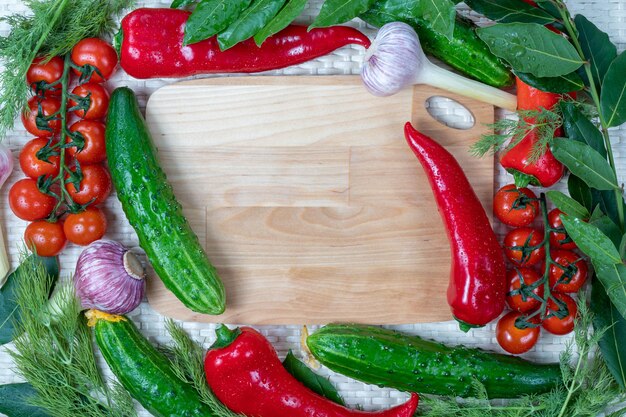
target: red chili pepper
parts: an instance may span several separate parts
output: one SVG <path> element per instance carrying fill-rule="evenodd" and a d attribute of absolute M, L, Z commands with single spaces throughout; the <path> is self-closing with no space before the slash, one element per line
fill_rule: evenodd
<path fill-rule="evenodd" d="M 274 349 L 265 337 L 252 328 L 244 327 L 240 329 L 229 330 L 225 325 L 216 329 L 217 341 L 207 353 L 205 360 L 205 370 L 208 384 L 219 400 L 232 411 L 250 416 L 263 417 L 413 417 L 418 404 L 418 394 L 412 394 L 410 400 L 399 406 L 380 412 L 366 412 L 347 409 L 309 390 L 284 369 Z"/>
<path fill-rule="evenodd" d="M 130 13 L 123 18 L 121 26 L 122 30 L 118 36 L 122 36 L 119 53 L 121 66 L 131 76 L 142 79 L 151 78 L 185 77 L 197 74 L 218 73 L 250 73 L 277 69 L 301 63 L 329 53 L 348 44 L 356 44 L 368 48 L 371 43 L 369 38 L 354 28 L 339 26 L 314 29 L 308 32 L 306 26 L 291 25 L 282 31 L 266 40 L 261 47 L 257 47 L 253 39 L 249 39 L 225 51 L 221 51 L 215 37 L 187 46 L 183 46 L 184 28 L 190 13 L 182 10 L 159 8 L 141 8 Z"/>
<path fill-rule="evenodd" d="M 534 162 L 530 162 L 532 151 L 539 138 L 535 130 L 532 130 L 515 146 L 505 153 L 501 158 L 500 163 L 505 169 L 514 175 L 516 185 L 521 188 L 531 184 L 538 186 L 550 187 L 560 180 L 564 174 L 566 168 L 554 156 L 548 147 L 545 153 Z M 559 94 L 543 92 L 526 84 L 516 77 L 517 89 L 518 110 L 531 110 L 552 109 L 563 97 Z M 561 136 L 563 132 L 559 129 L 555 132 L 555 136 Z M 532 123 L 532 119 L 527 120 Z"/>
<path fill-rule="evenodd" d="M 498 317 L 504 308 L 506 291 L 506 272 L 503 254 L 485 211 L 458 162 L 446 149 L 432 139 L 414 129 L 408 122 L 405 126 L 405 135 L 410 147 L 419 160 L 426 173 L 433 191 L 440 213 L 444 221 L 451 246 L 452 260 L 451 274 L 447 297 L 454 316 L 461 324 L 462 330 L 484 325 Z"/>

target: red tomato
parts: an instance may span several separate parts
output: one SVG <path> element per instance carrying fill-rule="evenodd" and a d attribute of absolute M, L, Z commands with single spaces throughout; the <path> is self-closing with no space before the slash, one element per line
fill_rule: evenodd
<path fill-rule="evenodd" d="M 61 127 L 61 122 L 59 116 L 47 121 L 47 125 L 50 130 L 41 129 L 37 126 L 36 119 L 39 107 L 38 105 L 39 97 L 32 97 L 28 102 L 28 108 L 23 111 L 21 116 L 22 122 L 28 132 L 35 136 L 44 137 L 49 137 L 59 132 Z M 60 111 L 61 105 L 59 99 L 48 97 L 40 101 L 43 114 L 43 116 L 48 117 Z"/>
<path fill-rule="evenodd" d="M 89 165 L 82 168 L 83 179 L 80 183 L 80 191 L 77 191 L 73 183 L 66 183 L 66 189 L 75 203 L 83 205 L 88 204 L 98 205 L 105 201 L 112 189 L 112 184 L 110 175 L 107 169 L 101 165 Z"/>
<path fill-rule="evenodd" d="M 60 80 L 63 74 L 64 68 L 64 60 L 60 57 L 56 56 L 49 60 L 49 62 L 45 63 L 46 57 L 39 57 L 34 60 L 27 72 L 26 77 L 28 85 L 32 87 L 35 92 L 37 91 L 37 84 L 43 81 L 45 84 L 53 84 Z M 58 96 L 61 92 L 61 82 L 49 90 L 46 90 L 46 93 L 52 96 Z"/>
<path fill-rule="evenodd" d="M 115 49 L 108 43 L 98 38 L 88 38 L 82 40 L 74 46 L 71 52 L 71 59 L 73 63 L 80 67 L 87 64 L 94 67 L 100 72 L 101 76 L 95 71 L 94 71 L 89 81 L 100 83 L 109 79 L 113 73 L 117 65 L 118 59 Z M 77 75 L 81 75 L 81 71 L 74 69 L 74 71 Z"/>
<path fill-rule="evenodd" d="M 519 227 L 531 224 L 539 212 L 539 203 L 535 194 L 527 188 L 517 188 L 514 184 L 510 184 L 503 187 L 495 194 L 493 204 L 494 213 L 501 222 L 510 226 Z"/>
<path fill-rule="evenodd" d="M 39 159 L 36 153 L 48 143 L 48 139 L 44 138 L 35 138 L 25 144 L 19 156 L 19 162 L 22 170 L 28 177 L 36 179 L 42 175 L 55 177 L 59 172 L 59 163 L 60 157 L 56 155 L 49 156 L 47 162 Z"/>
<path fill-rule="evenodd" d="M 563 212 L 558 209 L 554 209 L 548 213 L 548 223 L 552 229 L 558 229 L 563 231 L 561 232 L 550 232 L 550 243 L 551 247 L 555 248 L 564 249 L 569 249 L 569 250 L 577 248 L 576 244 L 573 242 L 566 232 L 563 226 L 560 216 Z"/>
<path fill-rule="evenodd" d="M 577 312 L 577 304 L 571 297 L 565 294 L 556 293 L 552 293 L 553 296 L 563 302 L 567 305 L 567 315 L 562 319 L 556 316 L 549 317 L 543 321 L 543 325 L 544 329 L 553 334 L 558 335 L 564 335 L 569 333 L 574 329 L 575 319 Z M 551 298 L 547 304 L 548 311 L 553 313 L 559 310 L 559 307 Z"/>
<path fill-rule="evenodd" d="M 105 125 L 101 122 L 89 120 L 82 120 L 73 124 L 69 129 L 72 132 L 80 132 L 84 139 L 84 146 L 82 150 L 78 151 L 76 147 L 71 147 L 67 148 L 68 153 L 78 161 L 82 166 L 96 164 L 106 161 L 105 130 Z M 69 136 L 66 140 L 67 143 L 71 142 Z"/>
<path fill-rule="evenodd" d="M 72 91 L 73 95 L 85 98 L 89 103 L 86 113 L 84 109 L 75 110 L 74 112 L 78 117 L 86 119 L 101 119 L 105 117 L 108 111 L 109 99 L 109 94 L 105 88 L 102 85 L 94 83 L 89 83 L 77 86 Z M 73 107 L 78 105 L 77 101 L 70 99 L 68 103 Z"/>
<path fill-rule="evenodd" d="M 11 188 L 9 192 L 9 201 L 10 207 L 14 214 L 22 220 L 32 221 L 45 218 L 51 214 L 56 204 L 56 198 L 43 193 L 38 189 L 36 180 L 29 178 L 25 178 L 15 183 Z"/>
<path fill-rule="evenodd" d="M 531 248 L 541 245 L 543 241 L 543 232 L 537 229 L 525 227 L 511 230 L 506 236 L 504 240 L 505 249 L 505 253 L 508 259 L 518 266 L 528 266 L 535 265 L 545 258 L 545 248 L 541 246 L 533 250 Z"/>
<path fill-rule="evenodd" d="M 58 255 L 62 251 L 66 244 L 66 238 L 63 229 L 63 225 L 59 222 L 50 223 L 44 220 L 32 222 L 27 227 L 24 234 L 24 240 L 29 248 L 39 256 L 50 257 Z"/>
<path fill-rule="evenodd" d="M 553 261 L 562 266 L 551 265 L 549 273 L 549 278 L 550 288 L 556 291 L 564 293 L 574 293 L 579 291 L 586 281 L 588 273 L 587 263 L 579 256 L 573 252 L 565 250 L 553 250 L 551 254 Z"/>
<path fill-rule="evenodd" d="M 525 302 L 521 294 L 510 295 L 511 291 L 519 291 L 521 287 L 521 278 L 526 286 L 530 286 L 543 278 L 532 268 L 517 268 L 509 271 L 507 274 L 508 290 L 506 298 L 506 302 L 511 309 L 523 313 L 527 313 L 540 307 L 541 303 L 540 301 L 528 295 L 525 296 Z M 540 285 L 531 291 L 539 297 L 543 297 L 543 285 Z"/>
<path fill-rule="evenodd" d="M 107 228 L 107 222 L 104 213 L 99 209 L 95 207 L 88 207 L 84 212 L 73 214 L 69 214 L 66 219 L 63 226 L 65 235 L 70 242 L 80 245 L 87 245 L 103 237 Z"/>
<path fill-rule="evenodd" d="M 515 326 L 516 319 L 522 316 L 522 314 L 518 312 L 509 312 L 498 321 L 496 329 L 496 338 L 500 346 L 506 351 L 512 354 L 520 354 L 528 351 L 535 345 L 539 337 L 540 331 L 539 327 L 520 329 Z"/>

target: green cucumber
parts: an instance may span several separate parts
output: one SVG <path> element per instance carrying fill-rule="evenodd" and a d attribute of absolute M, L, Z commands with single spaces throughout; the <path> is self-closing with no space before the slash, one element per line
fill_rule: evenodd
<path fill-rule="evenodd" d="M 172 188 L 159 164 L 149 131 L 141 113 L 134 93 L 127 87 L 115 89 L 110 98 L 106 134 L 106 149 L 111 176 L 124 212 L 139 237 L 139 241 L 154 269 L 167 288 L 187 307 L 196 312 L 210 314 L 222 314 L 225 309 L 225 293 L 223 285 L 199 241 L 183 214 L 181 205 L 176 200 Z"/>
<path fill-rule="evenodd" d="M 307 345 L 316 359 L 332 370 L 367 383 L 418 393 L 467 397 L 476 395 L 473 379 L 480 381 L 485 387 L 489 398 L 513 398 L 525 395 L 546 392 L 563 382 L 559 364 L 535 364 L 520 358 L 461 346 L 451 347 L 432 341 L 373 326 L 342 324 L 332 324 L 322 328 L 307 338 Z"/>
<path fill-rule="evenodd" d="M 512 74 L 502 61 L 491 52 L 486 44 L 476 34 L 474 24 L 466 19 L 457 17 L 452 40 L 448 39 L 445 35 L 434 30 L 429 21 L 416 17 L 417 13 L 413 12 L 405 0 L 379 0 L 365 13 L 359 17 L 373 26 L 380 27 L 388 23 L 399 21 L 409 24 L 415 29 L 418 35 L 423 49 L 426 53 L 439 59 L 465 75 L 492 86 L 500 88 L 512 85 L 514 78 Z"/>
<path fill-rule="evenodd" d="M 93 325 L 96 342 L 105 360 L 113 373 L 128 392 L 145 408 L 156 417 L 210 417 L 214 415 L 211 409 L 202 402 L 199 395 L 193 386 L 182 381 L 174 372 L 168 359 L 160 352 L 140 333 L 135 325 L 128 318 L 121 316 L 112 316 L 99 312 L 90 311 L 90 325 Z"/>

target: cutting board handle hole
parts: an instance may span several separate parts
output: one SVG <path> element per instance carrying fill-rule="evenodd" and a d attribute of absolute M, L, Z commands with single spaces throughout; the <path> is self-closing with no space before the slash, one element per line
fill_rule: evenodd
<path fill-rule="evenodd" d="M 468 130 L 474 127 L 476 123 L 474 115 L 467 107 L 455 100 L 444 96 L 432 96 L 425 101 L 424 105 L 429 115 L 443 125 L 452 128 L 462 130 Z"/>

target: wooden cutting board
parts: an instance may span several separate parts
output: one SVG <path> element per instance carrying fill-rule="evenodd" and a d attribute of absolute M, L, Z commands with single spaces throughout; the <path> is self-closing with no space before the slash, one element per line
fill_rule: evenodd
<path fill-rule="evenodd" d="M 447 236 L 426 177 L 403 137 L 404 122 L 411 120 L 417 128 L 434 137 L 456 156 L 490 214 L 493 191 L 493 158 L 471 158 L 467 149 L 494 121 L 494 107 L 423 86 L 408 89 L 390 98 L 376 98 L 366 92 L 358 77 L 269 77 L 206 78 L 162 87 L 149 98 L 146 115 L 164 169 L 187 216 L 223 280 L 227 291 L 227 311 L 221 316 L 200 315 L 187 309 L 155 278 L 148 282 L 148 299 L 153 308 L 164 315 L 188 321 L 260 324 L 319 324 L 334 321 L 396 324 L 450 320 L 451 314 L 445 297 L 451 263 Z M 431 117 L 425 108 L 426 99 L 436 95 L 451 97 L 469 108 L 477 123 L 471 130 L 459 130 L 446 127 Z"/>

